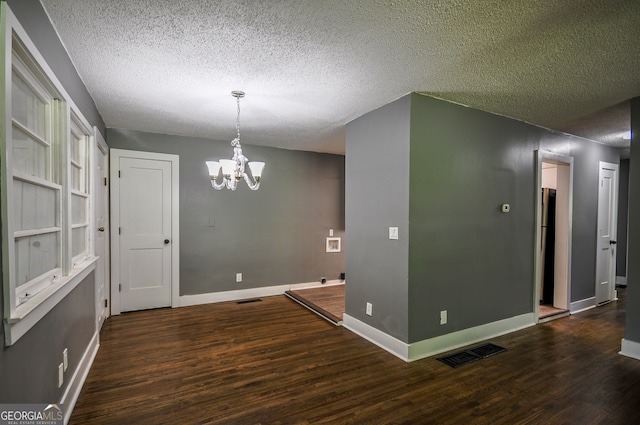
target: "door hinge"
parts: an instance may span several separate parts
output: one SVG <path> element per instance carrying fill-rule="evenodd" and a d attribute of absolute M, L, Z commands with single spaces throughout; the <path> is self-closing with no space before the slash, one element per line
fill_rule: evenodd
<path fill-rule="evenodd" d="M 121 292 L 121 284 L 119 284 L 119 292 Z"/>
<path fill-rule="evenodd" d="M 118 174 L 119 179 L 121 176 L 121 172 L 119 169 Z"/>
<path fill-rule="evenodd" d="M 104 186 L 107 186 L 108 185 L 107 181 L 108 183 L 107 177 L 104 177 Z"/>
<path fill-rule="evenodd" d="M 121 227 L 119 227 L 118 230 L 118 234 L 121 234 Z"/>
<path fill-rule="evenodd" d="M 104 301 L 104 307 L 107 308 L 108 306 L 108 301 L 106 298 Z"/>

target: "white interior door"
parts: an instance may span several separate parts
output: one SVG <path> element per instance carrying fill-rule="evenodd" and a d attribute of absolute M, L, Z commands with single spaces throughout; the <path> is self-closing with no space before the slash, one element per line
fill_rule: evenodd
<path fill-rule="evenodd" d="M 102 137 L 97 129 L 95 129 L 98 141 L 95 151 L 95 163 L 94 208 L 96 231 L 93 233 L 96 235 L 95 250 L 98 257 L 96 269 L 96 324 L 98 331 L 102 326 L 109 314 L 109 286 L 110 282 L 109 239 L 109 217 L 108 196 L 109 192 L 108 181 L 108 148 Z"/>
<path fill-rule="evenodd" d="M 598 198 L 598 213 L 597 224 L 598 231 L 597 238 L 596 279 L 596 303 L 600 304 L 614 299 L 615 281 L 615 238 L 617 225 L 616 221 L 617 215 L 617 176 L 618 166 L 615 164 L 610 164 L 602 162 L 600 164 Z"/>
<path fill-rule="evenodd" d="M 112 272 L 118 301 L 112 299 L 112 308 L 116 313 L 177 305 L 177 209 L 177 188 L 178 170 L 177 156 L 117 150 L 113 149 L 111 153 L 112 217 L 113 226 L 112 239 L 113 257 Z"/>

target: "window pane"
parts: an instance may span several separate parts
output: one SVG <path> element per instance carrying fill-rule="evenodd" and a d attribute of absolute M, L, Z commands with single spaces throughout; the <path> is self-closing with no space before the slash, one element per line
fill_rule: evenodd
<path fill-rule="evenodd" d="M 12 134 L 13 142 L 12 155 L 13 153 L 13 169 L 20 172 L 45 179 L 47 178 L 46 172 L 47 156 L 47 150 L 49 149 L 33 139 L 17 128 L 13 128 Z"/>
<path fill-rule="evenodd" d="M 81 224 L 86 222 L 86 206 L 87 198 L 82 197 L 77 195 L 72 195 L 72 224 Z"/>
<path fill-rule="evenodd" d="M 86 232 L 87 228 L 85 227 L 78 228 L 72 229 L 72 256 L 74 257 L 86 251 Z"/>
<path fill-rule="evenodd" d="M 59 252 L 58 243 L 59 235 L 57 232 L 42 235 L 38 235 L 17 239 L 15 243 L 16 279 L 16 287 L 20 286 L 45 273 L 59 267 Z"/>
<path fill-rule="evenodd" d="M 87 138 L 77 127 L 75 123 L 72 123 L 72 127 L 70 144 L 71 168 L 71 181 L 72 189 L 83 192 L 88 192 L 87 175 Z"/>
<path fill-rule="evenodd" d="M 82 165 L 82 141 L 83 139 L 78 137 L 73 133 L 72 132 L 71 151 L 71 159 L 81 165 Z"/>
<path fill-rule="evenodd" d="M 71 169 L 71 187 L 73 190 L 82 191 L 81 182 L 82 175 L 81 170 L 76 167 L 72 164 Z"/>
<path fill-rule="evenodd" d="M 15 225 L 14 230 L 29 230 L 53 227 L 57 227 L 58 191 L 18 180 L 14 180 L 13 203 L 15 216 Z"/>
<path fill-rule="evenodd" d="M 46 105 L 36 94 L 19 76 L 14 70 L 12 76 L 12 117 L 18 121 L 39 136 L 45 139 L 46 123 Z"/>

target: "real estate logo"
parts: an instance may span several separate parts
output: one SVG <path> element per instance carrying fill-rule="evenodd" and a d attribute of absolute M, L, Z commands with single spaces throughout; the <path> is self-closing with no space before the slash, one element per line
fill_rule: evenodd
<path fill-rule="evenodd" d="M 64 417 L 62 405 L 54 404 L 0 404 L 0 425 L 62 425 Z"/>

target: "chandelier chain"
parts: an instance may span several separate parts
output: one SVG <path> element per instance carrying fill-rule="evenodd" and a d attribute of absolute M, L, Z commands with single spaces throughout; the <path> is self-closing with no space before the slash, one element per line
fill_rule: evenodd
<path fill-rule="evenodd" d="M 236 124 L 237 134 L 238 143 L 240 143 L 240 96 L 236 97 L 237 103 L 237 120 Z"/>

